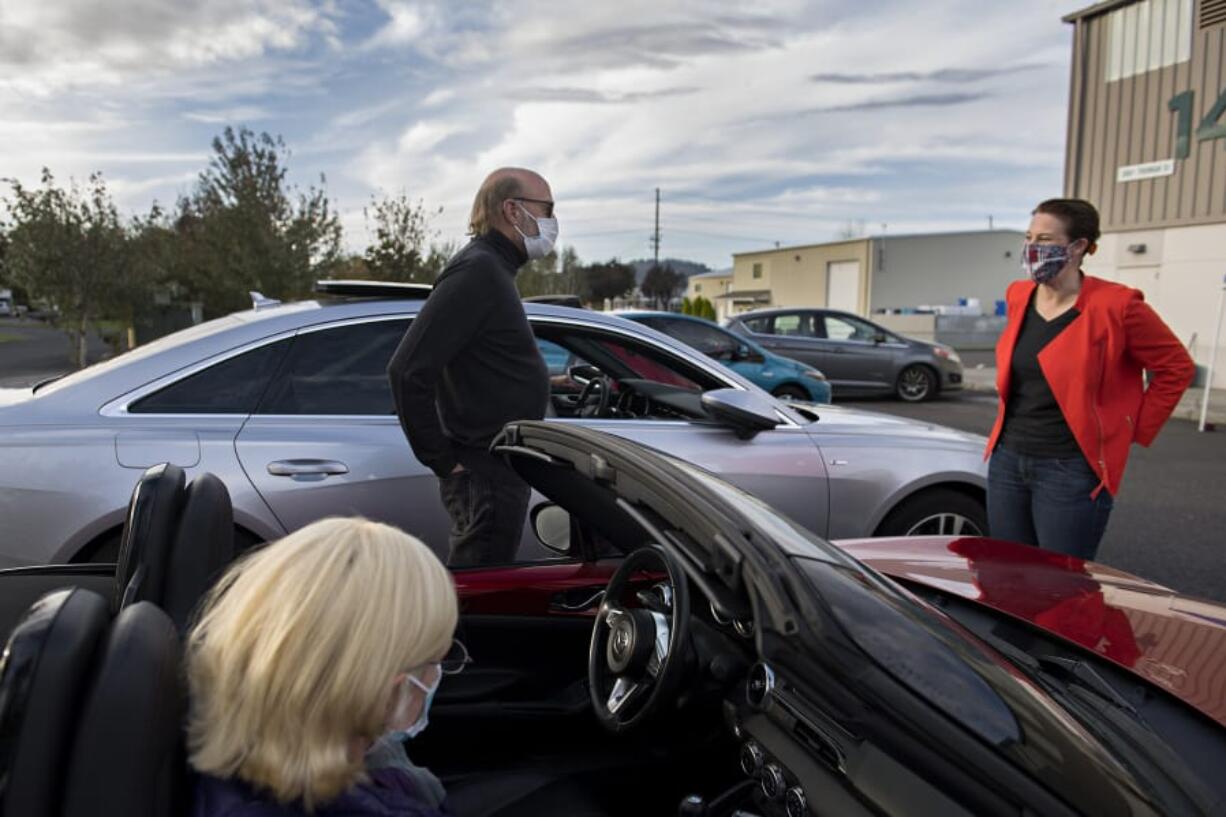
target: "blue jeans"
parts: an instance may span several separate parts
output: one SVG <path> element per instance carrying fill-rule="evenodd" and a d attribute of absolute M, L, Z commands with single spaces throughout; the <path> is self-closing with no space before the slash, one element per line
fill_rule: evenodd
<path fill-rule="evenodd" d="M 1112 496 L 1105 488 L 1095 497 L 1090 497 L 1101 481 L 1083 457 L 1052 459 L 1021 455 L 999 446 L 990 456 L 987 507 L 990 535 L 994 538 L 1025 543 L 1088 560 L 1095 557 L 1113 506 Z"/>

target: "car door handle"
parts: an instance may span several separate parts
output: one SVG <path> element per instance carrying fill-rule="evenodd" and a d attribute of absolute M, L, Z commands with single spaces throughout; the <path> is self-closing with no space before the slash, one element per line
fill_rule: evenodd
<path fill-rule="evenodd" d="M 324 476 L 345 474 L 349 472 L 348 466 L 342 462 L 336 461 L 309 459 L 295 459 L 290 460 L 275 461 L 268 464 L 267 469 L 268 473 L 275 476 Z"/>
<path fill-rule="evenodd" d="M 571 613 L 585 612 L 596 608 L 604 599 L 604 588 L 583 587 L 585 588 L 575 588 L 557 593 L 551 599 L 549 609 L 554 612 Z"/>

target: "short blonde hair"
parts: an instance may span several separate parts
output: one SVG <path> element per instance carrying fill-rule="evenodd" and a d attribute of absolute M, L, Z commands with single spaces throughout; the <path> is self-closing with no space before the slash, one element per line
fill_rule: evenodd
<path fill-rule="evenodd" d="M 490 174 L 485 180 L 476 194 L 470 215 L 469 226 L 469 234 L 475 236 L 483 235 L 494 229 L 496 216 L 504 202 L 523 194 L 523 185 L 519 175 L 525 171 L 514 168 L 504 168 Z"/>
<path fill-rule="evenodd" d="M 187 673 L 192 702 L 188 733 L 191 765 L 198 771 L 220 777 L 236 777 L 272 794 L 279 802 L 301 801 L 308 811 L 338 795 L 362 778 L 362 760 L 350 751 L 355 739 L 374 739 L 386 729 L 393 678 L 399 674 L 441 658 L 451 643 L 459 609 L 451 575 L 425 544 L 393 527 L 365 520 L 333 518 L 318 521 L 251 554 L 233 566 L 209 594 L 187 642 Z"/>

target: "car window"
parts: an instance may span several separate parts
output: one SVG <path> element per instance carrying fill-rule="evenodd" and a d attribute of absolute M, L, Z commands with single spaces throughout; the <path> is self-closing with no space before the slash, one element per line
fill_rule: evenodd
<path fill-rule="evenodd" d="M 667 334 L 714 358 L 727 360 L 742 343 L 737 337 L 719 328 L 694 321 L 673 319 L 660 321 L 656 327 Z"/>
<path fill-rule="evenodd" d="M 266 344 L 255 349 L 226 359 L 178 381 L 133 403 L 128 408 L 128 413 L 143 414 L 250 414 L 254 409 L 291 342 L 290 338 L 282 341 Z"/>
<path fill-rule="evenodd" d="M 772 334 L 780 336 L 813 337 L 817 336 L 813 329 L 813 322 L 809 313 L 788 313 L 774 315 Z"/>
<path fill-rule="evenodd" d="M 564 375 L 569 367 L 579 362 L 569 350 L 553 342 L 537 337 L 537 345 L 542 357 L 546 363 L 550 376 Z"/>
<path fill-rule="evenodd" d="M 551 372 L 551 389 L 557 414 L 564 417 L 581 413 L 581 407 L 575 406 L 571 398 L 583 391 L 583 384 L 572 379 L 568 368 L 575 366 L 590 366 L 616 381 L 632 379 L 643 380 L 695 395 L 710 389 L 727 387 L 726 383 L 681 358 L 654 346 L 619 333 L 545 324 L 534 325 L 539 347 L 548 362 L 552 359 L 560 362 L 566 353 L 567 368 L 555 373 Z M 642 413 L 634 410 L 612 416 L 632 418 Z M 696 407 L 692 417 L 702 416 L 702 409 Z M 674 412 L 666 416 L 675 419 L 679 416 Z M 577 373 L 581 378 L 586 373 Z"/>
<path fill-rule="evenodd" d="M 825 325 L 826 337 L 833 340 L 872 341 L 879 331 L 866 322 L 860 321 L 848 316 L 825 315 Z"/>
<path fill-rule="evenodd" d="M 317 415 L 395 415 L 395 408 L 386 369 L 391 357 L 408 328 L 409 321 L 405 319 L 350 324 L 319 331 L 303 332 L 296 337 L 281 369 L 258 408 L 258 414 Z"/>
<path fill-rule="evenodd" d="M 772 334 L 770 315 L 762 317 L 748 318 L 741 319 L 741 323 L 750 331 L 757 334 Z"/>

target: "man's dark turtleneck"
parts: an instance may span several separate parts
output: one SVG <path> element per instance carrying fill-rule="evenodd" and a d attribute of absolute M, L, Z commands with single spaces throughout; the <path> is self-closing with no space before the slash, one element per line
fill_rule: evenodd
<path fill-rule="evenodd" d="M 417 459 L 441 477 L 451 473 L 458 461 L 457 448 L 485 448 L 507 421 L 543 418 L 549 397 L 548 369 L 542 359 L 514 282 L 518 270 L 528 259 L 524 250 L 496 230 L 475 238 L 452 259 L 438 278 L 431 293 L 392 358 L 388 370 L 399 419 Z"/>

